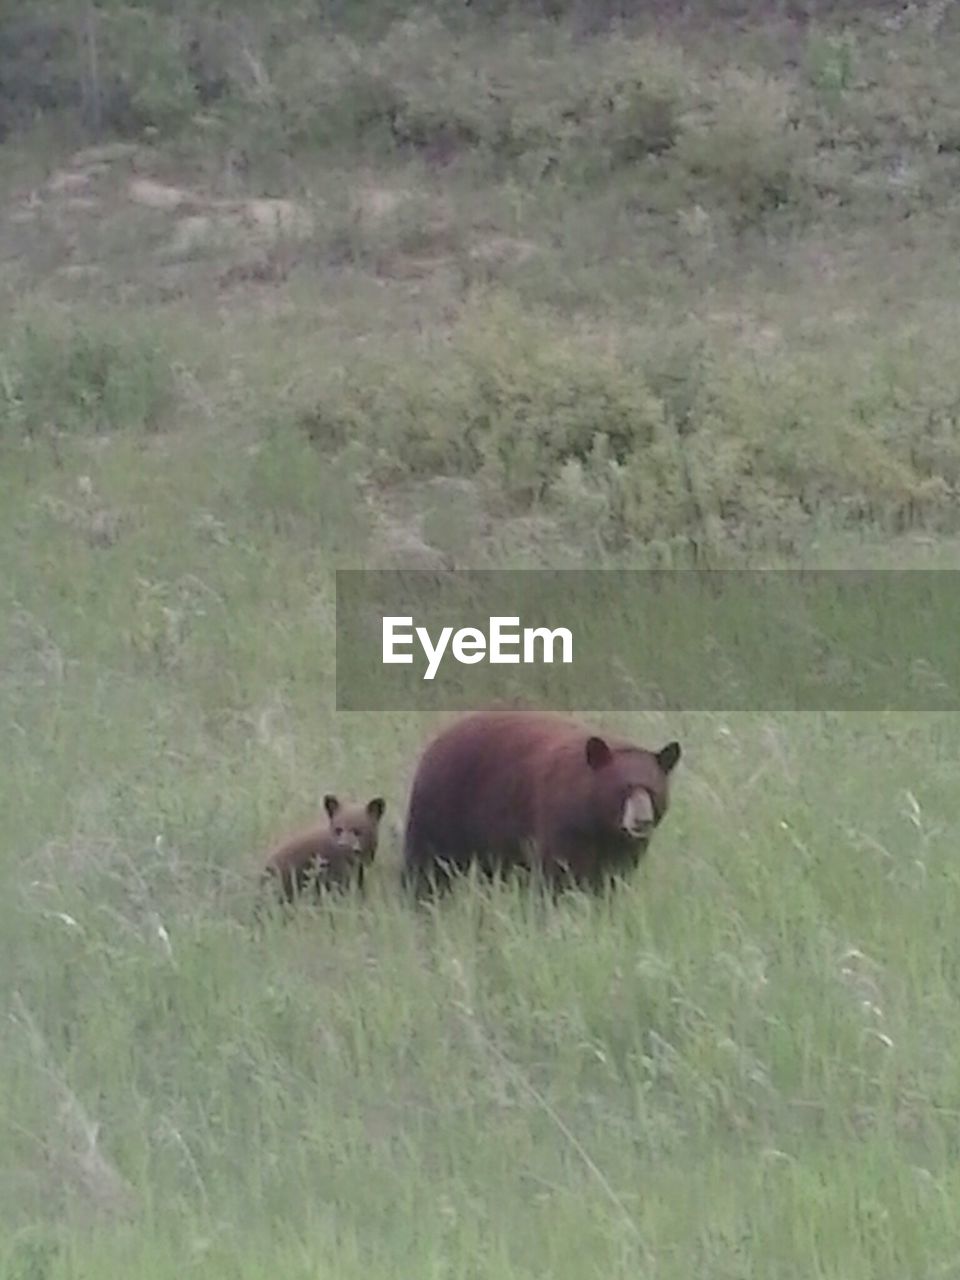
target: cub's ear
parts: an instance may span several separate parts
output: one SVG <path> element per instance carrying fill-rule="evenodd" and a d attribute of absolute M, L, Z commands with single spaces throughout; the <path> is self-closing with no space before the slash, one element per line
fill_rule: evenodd
<path fill-rule="evenodd" d="M 323 806 L 329 817 L 333 817 L 340 807 L 340 803 L 337 797 L 332 794 L 326 794 L 323 799 Z"/>
<path fill-rule="evenodd" d="M 378 797 L 369 801 L 366 807 L 366 811 L 368 815 L 377 821 L 381 819 L 385 809 L 385 802 L 383 798 Z"/>
<path fill-rule="evenodd" d="M 681 757 L 681 748 L 678 742 L 672 741 L 655 754 L 659 766 L 665 774 L 669 774 L 675 767 Z"/>
<path fill-rule="evenodd" d="M 607 743 L 600 737 L 592 736 L 586 741 L 586 760 L 591 769 L 600 769 L 612 761 L 612 753 Z"/>

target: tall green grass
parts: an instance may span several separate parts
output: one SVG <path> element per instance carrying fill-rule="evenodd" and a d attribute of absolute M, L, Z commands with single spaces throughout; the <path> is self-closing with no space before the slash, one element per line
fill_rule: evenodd
<path fill-rule="evenodd" d="M 609 902 L 573 897 L 552 908 L 514 889 L 465 884 L 437 913 L 415 910 L 399 893 L 397 831 L 425 717 L 332 714 L 331 561 L 304 555 L 301 530 L 277 529 L 234 498 L 253 482 L 259 461 L 200 442 L 148 458 L 119 437 L 92 467 L 79 442 L 64 446 L 63 472 L 39 471 L 10 449 L 5 477 L 2 711 L 14 743 L 0 786 L 4 815 L 2 968 L 8 993 L 2 1070 L 5 1266 L 9 1275 L 260 1274 L 279 1263 L 295 1274 L 657 1275 L 782 1273 L 893 1277 L 949 1267 L 955 1246 L 956 995 L 949 929 L 959 884 L 953 862 L 955 720 L 917 717 L 623 714 L 603 718 L 647 741 L 675 734 L 685 743 L 672 810 L 638 879 Z M 268 838 L 312 813 L 326 788 L 361 796 L 374 787 L 387 794 L 389 829 L 367 901 L 343 901 L 253 929 L 256 872 Z M 110 548 L 82 543 L 35 500 L 82 465 L 100 501 L 121 501 L 149 467 L 138 526 Z M 217 476 L 219 540 L 187 517 L 181 490 L 209 488 Z"/>

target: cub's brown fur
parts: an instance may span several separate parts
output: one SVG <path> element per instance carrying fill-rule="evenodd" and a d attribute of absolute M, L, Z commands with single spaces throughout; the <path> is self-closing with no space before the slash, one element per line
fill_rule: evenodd
<path fill-rule="evenodd" d="M 278 882 L 282 897 L 290 903 L 312 884 L 318 896 L 324 889 L 345 888 L 354 882 L 362 891 L 365 870 L 373 863 L 378 845 L 379 827 L 385 808 L 385 801 L 378 797 L 363 805 L 343 805 L 335 795 L 325 795 L 324 806 L 328 820 L 290 835 L 274 848 L 269 856 L 261 879 L 261 883 Z"/>

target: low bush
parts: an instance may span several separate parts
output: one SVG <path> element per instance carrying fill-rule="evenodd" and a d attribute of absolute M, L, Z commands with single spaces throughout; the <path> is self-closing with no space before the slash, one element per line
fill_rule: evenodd
<path fill-rule="evenodd" d="M 91 4 L 67 10 L 61 5 L 41 4 L 28 17 L 0 25 L 0 124 L 13 129 L 31 125 L 40 114 L 65 113 L 92 133 L 136 134 L 148 126 L 169 134 L 185 126 L 199 107 L 202 81 L 191 61 L 192 27 L 176 15 L 149 7 Z"/>
<path fill-rule="evenodd" d="M 589 154 L 614 167 L 670 148 L 676 139 L 687 77 L 681 54 L 665 43 L 609 37 L 579 46 L 562 33 L 546 28 L 537 35 L 519 34 L 494 47 L 486 35 L 467 39 L 430 14 L 417 13 L 395 24 L 381 41 L 363 49 L 345 36 L 313 37 L 286 51 L 273 72 L 286 131 L 293 141 L 330 144 L 380 136 L 399 146 L 426 150 L 441 147 L 452 153 L 473 148 L 499 164 L 542 152 L 553 164 Z"/>
<path fill-rule="evenodd" d="M 46 317 L 28 322 L 0 348 L 0 428 L 31 433 L 40 430 L 91 430 L 148 429 L 156 427 L 173 401 L 174 381 L 170 363 L 148 335 L 107 320 L 98 324 L 65 322 Z"/>
<path fill-rule="evenodd" d="M 364 358 L 339 371 L 300 422 L 329 457 L 347 445 L 361 450 L 368 473 L 382 483 L 417 481 L 441 474 L 478 482 L 491 508 L 515 513 L 546 511 L 578 537 L 593 539 L 607 549 L 678 537 L 762 542 L 827 517 L 835 523 L 866 521 L 875 525 L 957 527 L 955 500 L 960 480 L 960 377 L 947 375 L 941 354 L 930 353 L 930 379 L 921 386 L 913 363 L 899 370 L 897 351 L 888 349 L 853 368 L 843 351 L 793 354 L 778 348 L 759 362 L 754 350 L 645 335 L 612 341 L 578 337 L 501 300 L 474 308 L 448 342 Z M 913 391 L 902 384 L 909 368 Z"/>
<path fill-rule="evenodd" d="M 199 115 L 220 117 L 228 135 L 266 169 L 277 156 L 324 150 L 411 151 L 442 162 L 464 154 L 491 177 L 514 175 L 527 184 L 547 179 L 571 187 L 593 186 L 611 172 L 635 170 L 646 201 L 662 187 L 665 201 L 687 198 L 729 217 L 735 230 L 754 226 L 787 204 L 800 213 L 810 192 L 844 182 L 835 162 L 820 164 L 818 182 L 811 181 L 821 126 L 830 132 L 841 119 L 856 140 L 859 55 L 853 39 L 811 38 L 804 75 L 774 80 L 740 67 L 715 75 L 666 35 L 640 37 L 610 30 L 579 40 L 568 25 L 545 22 L 493 34 L 488 23 L 458 24 L 429 7 L 412 8 L 377 37 L 361 42 L 336 23 L 322 23 L 297 10 L 270 12 L 231 6 L 212 12 L 129 4 L 88 5 L 85 24 L 68 23 L 59 8 L 42 8 L 30 22 L 8 27 L 0 41 L 0 111 L 13 122 L 27 123 L 38 111 L 81 111 L 93 131 L 140 135 L 146 127 L 166 138 L 187 138 Z"/>
<path fill-rule="evenodd" d="M 799 118 L 799 110 L 789 89 L 782 83 L 753 76 L 738 70 L 728 71 L 718 77 L 678 141 L 678 159 L 703 186 L 702 204 L 717 203 L 730 213 L 736 225 L 753 225 L 767 214 L 788 205 L 800 206 L 807 186 L 805 169 L 813 153 L 813 138 Z"/>

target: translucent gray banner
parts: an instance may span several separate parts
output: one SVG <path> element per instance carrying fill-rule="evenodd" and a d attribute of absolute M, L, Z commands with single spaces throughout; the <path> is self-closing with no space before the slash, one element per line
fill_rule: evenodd
<path fill-rule="evenodd" d="M 960 573 L 953 571 L 714 570 L 624 571 L 617 570 L 437 571 L 349 570 L 336 572 L 336 695 L 338 710 L 461 710 L 493 703 L 527 703 L 563 711 L 637 710 L 876 711 L 951 711 L 960 709 Z"/>

